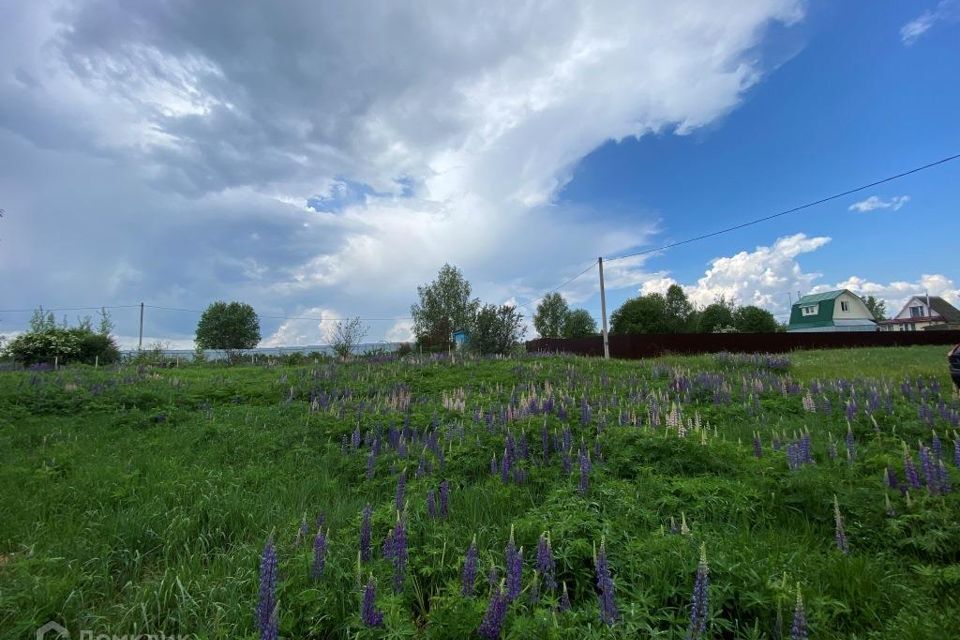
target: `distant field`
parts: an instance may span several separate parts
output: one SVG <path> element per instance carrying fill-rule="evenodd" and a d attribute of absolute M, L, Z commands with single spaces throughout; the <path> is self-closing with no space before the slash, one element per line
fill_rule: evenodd
<path fill-rule="evenodd" d="M 511 529 L 523 554 L 521 592 L 508 606 L 502 638 L 686 638 L 690 626 L 691 600 L 701 543 L 710 567 L 707 638 L 789 638 L 799 584 L 811 638 L 960 638 L 960 500 L 952 488 L 958 484 L 960 402 L 947 375 L 945 347 L 802 351 L 768 358 L 699 356 L 627 361 L 553 357 L 506 360 L 325 363 L 300 367 L 193 365 L 161 370 L 71 368 L 55 373 L 0 373 L 0 638 L 32 638 L 36 628 L 52 619 L 78 634 L 193 634 L 200 638 L 254 638 L 260 554 L 272 533 L 279 559 L 278 616 L 281 638 L 475 638 L 492 593 L 508 575 L 504 555 Z M 402 495 L 409 560 L 394 589 L 395 565 L 383 556 L 384 540 L 397 522 L 397 485 L 405 469 L 406 483 Z M 604 540 L 619 614 L 611 627 L 601 621 L 593 554 Z M 366 627 L 360 617 L 362 587 L 373 575 L 383 627 Z M 474 595 L 462 595 L 463 556 L 475 535 L 479 559 Z M 537 541 L 547 531 L 552 542 L 557 589 L 537 569 Z M 358 564 L 361 512 L 372 506 L 372 559 Z M 322 576 L 311 576 L 317 521 L 329 532 Z M 426 499 L 449 482 L 449 515 L 430 518 Z M 842 515 L 846 554 L 838 548 L 834 497 Z M 571 609 L 561 611 L 562 585 L 566 585 Z M 298 543 L 298 529 L 306 519 L 306 537 Z M 912 485 L 904 460 L 917 469 Z"/>

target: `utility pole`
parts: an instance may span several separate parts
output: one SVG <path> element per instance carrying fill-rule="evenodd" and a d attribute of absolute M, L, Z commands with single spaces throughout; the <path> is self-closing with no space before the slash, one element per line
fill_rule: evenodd
<path fill-rule="evenodd" d="M 140 304 L 139 331 L 139 336 L 138 351 L 142 351 L 143 333 L 144 311 L 144 304 L 142 301 Z"/>
<path fill-rule="evenodd" d="M 605 360 L 610 358 L 609 350 L 608 329 L 605 295 L 603 268 L 603 261 L 602 256 L 598 258 L 600 286 L 600 292 L 602 319 L 602 329 L 604 356 Z"/>

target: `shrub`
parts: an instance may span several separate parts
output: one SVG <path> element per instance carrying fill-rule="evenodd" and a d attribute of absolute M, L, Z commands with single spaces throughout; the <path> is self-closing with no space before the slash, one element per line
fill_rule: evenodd
<path fill-rule="evenodd" d="M 53 363 L 55 360 L 64 363 L 77 358 L 81 350 L 80 339 L 77 333 L 68 329 L 52 327 L 37 331 L 30 331 L 17 336 L 6 346 L 6 352 L 19 364 L 26 366 L 43 363 Z"/>

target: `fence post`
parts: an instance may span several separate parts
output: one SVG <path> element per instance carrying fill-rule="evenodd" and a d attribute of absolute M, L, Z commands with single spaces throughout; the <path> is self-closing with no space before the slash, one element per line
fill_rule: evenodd
<path fill-rule="evenodd" d="M 608 360 L 610 356 L 609 351 L 608 329 L 605 296 L 605 293 L 603 267 L 603 261 L 602 256 L 598 258 L 599 272 L 602 321 L 603 343 L 604 358 Z"/>

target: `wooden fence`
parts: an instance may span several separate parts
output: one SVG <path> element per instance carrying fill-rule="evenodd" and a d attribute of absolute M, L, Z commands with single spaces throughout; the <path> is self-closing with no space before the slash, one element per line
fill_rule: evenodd
<path fill-rule="evenodd" d="M 756 353 L 781 353 L 795 350 L 926 345 L 960 345 L 960 330 L 897 332 L 754 333 L 610 335 L 609 340 L 611 357 L 629 359 L 652 357 L 668 354 L 689 354 L 727 352 Z M 603 356 L 602 337 L 577 339 L 559 339 L 541 338 L 526 342 L 526 352 L 561 352 L 587 356 Z"/>

